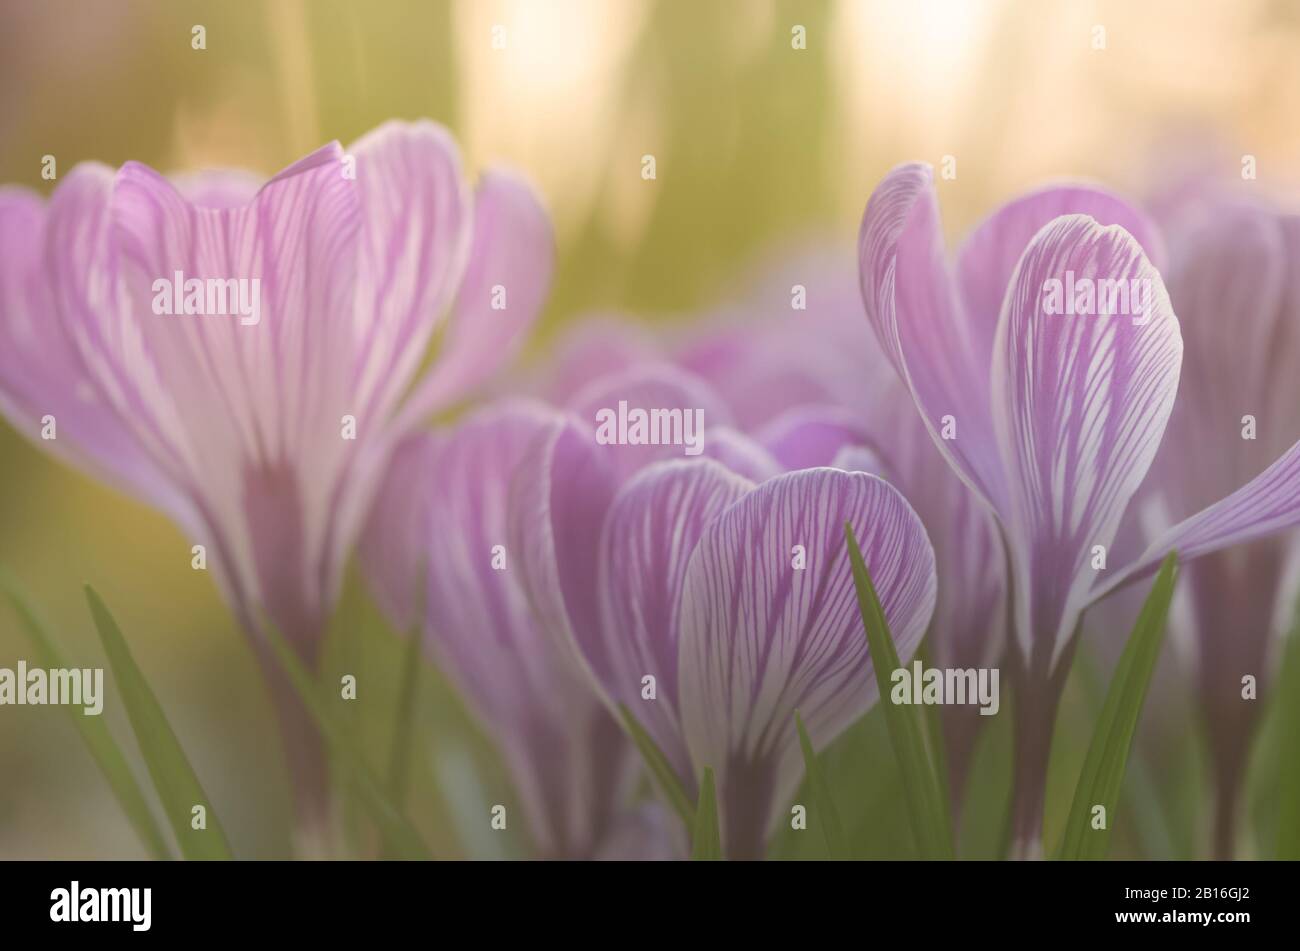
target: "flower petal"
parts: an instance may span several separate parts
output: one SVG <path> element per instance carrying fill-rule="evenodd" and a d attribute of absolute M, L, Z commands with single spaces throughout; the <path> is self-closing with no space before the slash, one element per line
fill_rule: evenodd
<path fill-rule="evenodd" d="M 56 308 L 57 297 L 47 265 L 47 209 L 36 195 L 16 189 L 0 189 L 0 409 L 26 438 L 76 466 L 84 468 L 137 497 L 152 501 L 176 517 L 193 523 L 193 513 L 144 456 L 110 404 L 101 398 L 73 340 L 65 331 Z M 56 250 L 85 276 L 101 268 L 102 244 L 99 240 L 112 174 L 101 166 L 79 166 L 64 179 L 61 203 L 74 202 L 85 211 L 85 239 Z M 43 438 L 46 417 L 52 417 L 51 439 Z"/>
<path fill-rule="evenodd" d="M 573 651 L 593 670 L 609 670 L 613 665 L 605 656 L 606 645 L 601 630 L 597 579 L 602 525 L 619 483 L 608 456 L 595 444 L 593 432 L 576 419 L 557 415 L 537 438 L 517 471 L 511 487 L 509 537 L 522 583 L 539 623 L 560 649 Z"/>
<path fill-rule="evenodd" d="M 550 286 L 554 263 L 554 239 L 549 217 L 532 187 L 515 174 L 501 168 L 484 172 L 475 195 L 472 253 L 433 371 L 402 408 L 398 428 L 463 398 L 506 363 L 541 311 Z"/>
<path fill-rule="evenodd" d="M 865 308 L 881 346 L 908 388 L 928 430 L 951 465 L 967 483 L 998 511 L 1006 494 L 994 437 L 989 362 L 979 360 L 982 345 L 977 328 L 967 321 L 946 263 L 931 167 L 917 163 L 896 167 L 873 192 L 864 214 L 859 237 L 860 280 Z M 958 428 L 957 439 L 940 439 L 945 417 L 952 417 Z"/>
<path fill-rule="evenodd" d="M 844 539 L 844 523 L 853 524 L 902 660 L 910 658 L 920 643 L 935 603 L 934 555 L 918 518 L 897 491 L 875 476 L 817 468 L 776 477 L 735 503 L 707 527 L 688 565 L 682 597 L 679 685 L 682 719 L 695 769 L 712 766 L 717 776 L 721 819 L 727 855 L 759 855 L 776 811 L 793 792 L 803 772 L 792 713 L 799 709 L 816 747 L 824 746 L 873 704 L 877 696 Z M 807 567 L 798 568 L 801 548 Z"/>
<path fill-rule="evenodd" d="M 703 456 L 717 460 L 733 472 L 758 484 L 783 471 L 781 465 L 757 442 L 730 426 L 716 426 L 708 429 L 705 435 Z"/>
<path fill-rule="evenodd" d="M 514 402 L 494 406 L 470 418 L 438 445 L 424 436 L 424 448 L 398 454 L 381 496 L 402 499 L 423 534 L 417 557 L 427 562 L 426 646 L 503 748 L 526 809 L 530 827 L 543 856 L 590 857 L 611 827 L 613 810 L 626 786 L 629 747 L 567 651 L 560 651 L 537 625 L 520 580 L 520 555 L 507 546 L 509 483 L 536 439 L 554 422 L 553 414 L 538 404 Z M 371 553 L 407 547 L 408 527 L 382 516 L 368 531 Z M 378 590 L 392 589 L 410 579 L 409 567 L 381 559 L 367 560 L 367 570 Z M 383 577 L 395 568 L 396 578 Z"/>
<path fill-rule="evenodd" d="M 753 483 L 708 459 L 656 463 L 639 473 L 620 490 L 605 519 L 598 570 L 603 651 L 588 658 L 591 669 L 613 703 L 625 704 L 653 737 L 685 783 L 690 784 L 694 778 L 681 729 L 678 696 L 679 607 L 686 566 L 700 536 L 715 517 L 753 488 Z M 655 697 L 647 700 L 643 692 L 645 676 L 654 677 Z"/>
<path fill-rule="evenodd" d="M 870 442 L 865 425 L 861 422 L 860 415 L 832 406 L 803 406 L 783 414 L 764 427 L 758 435 L 758 439 L 776 459 L 783 469 L 788 471 L 831 465 L 842 448 L 853 446 L 866 446 Z"/>
<path fill-rule="evenodd" d="M 605 442 L 599 427 L 592 437 L 603 439 L 598 448 L 607 457 L 621 481 L 650 463 L 665 459 L 680 458 L 688 454 L 687 435 L 696 440 L 706 439 L 708 428 L 729 424 L 731 419 L 726 407 L 707 384 L 692 374 L 669 363 L 640 365 L 599 379 L 581 390 L 574 399 L 571 408 L 588 425 L 600 427 L 603 413 L 618 416 L 623 408 L 630 414 L 634 410 L 678 410 L 681 415 L 681 441 L 675 442 L 666 438 L 658 444 L 632 444 L 629 440 L 617 441 L 621 434 L 612 433 L 616 441 Z M 701 417 L 703 425 L 697 429 L 693 423 Z"/>
<path fill-rule="evenodd" d="M 464 275 L 470 247 L 471 227 L 470 201 L 457 146 L 447 130 L 428 120 L 414 123 L 388 122 L 368 133 L 351 147 L 350 156 L 355 161 L 355 187 L 361 211 L 360 250 L 355 287 L 357 338 L 361 343 L 356 359 L 357 418 L 386 419 L 421 362 L 435 328 L 447 311 Z"/>
<path fill-rule="evenodd" d="M 333 595 L 348 539 L 332 538 L 332 517 L 341 481 L 354 451 L 378 431 L 376 421 L 357 416 L 358 440 L 340 438 L 344 415 L 359 413 L 353 398 L 355 250 L 360 218 L 353 184 L 342 175 L 341 150 L 335 145 L 320 150 L 270 180 L 248 205 L 227 210 L 191 206 L 160 174 L 130 162 L 118 174 L 109 213 L 121 296 L 94 298 L 87 287 L 70 319 L 98 384 L 168 476 L 205 512 L 205 527 L 224 556 L 225 567 L 245 593 L 259 593 L 290 638 L 323 622 L 323 610 Z M 190 281 L 247 281 L 248 304 L 261 303 L 247 326 L 239 316 L 160 315 L 174 309 L 173 289 L 157 290 L 157 281 L 174 282 L 177 272 Z"/>
<path fill-rule="evenodd" d="M 1158 269 L 1164 258 L 1163 245 L 1158 230 L 1145 214 L 1119 197 L 1101 188 L 1084 184 L 1051 185 L 1031 192 L 1000 207 L 968 235 L 957 256 L 957 279 L 967 317 L 975 331 L 974 338 L 979 345 L 977 356 L 984 366 L 991 365 L 996 328 L 1006 292 L 1019 261 L 1030 242 L 1044 226 L 1060 216 L 1074 214 L 1088 215 L 1102 225 L 1120 224 L 1137 242 Z"/>
<path fill-rule="evenodd" d="M 1136 561 L 1116 572 L 1093 590 L 1088 601 L 1100 600 L 1120 587 L 1154 573 L 1165 556 L 1171 551 L 1177 551 L 1180 561 L 1186 562 L 1206 554 L 1300 525 L 1300 442 L 1297 442 L 1261 474 L 1228 496 L 1163 532 Z"/>
<path fill-rule="evenodd" d="M 1117 226 L 1103 226 L 1084 215 L 1061 217 L 1040 231 L 1027 248 L 1008 291 L 994 357 L 995 417 L 1010 492 L 1005 518 L 1017 596 L 1016 637 L 1024 656 L 1050 669 L 1069 642 L 1095 576 L 1088 562 L 1096 545 L 1110 548 L 1124 511 L 1145 476 L 1161 440 L 1177 389 L 1182 346 L 1178 323 L 1160 277 L 1132 236 Z M 1108 280 L 1141 288 L 1142 303 L 1129 298 L 1129 310 L 1142 315 L 1100 314 L 1097 301 L 1086 314 L 1044 313 L 1051 308 L 1050 281 L 1059 282 L 1063 294 L 1087 301 L 1077 289 Z"/>

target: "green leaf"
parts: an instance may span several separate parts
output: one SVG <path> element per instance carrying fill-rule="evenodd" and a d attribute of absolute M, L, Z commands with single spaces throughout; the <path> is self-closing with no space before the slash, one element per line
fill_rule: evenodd
<path fill-rule="evenodd" d="M 696 808 L 692 836 L 692 861 L 718 861 L 722 859 L 722 855 L 713 770 L 707 766 L 703 772 L 698 803 Z"/>
<path fill-rule="evenodd" d="M 923 709 L 915 704 L 896 704 L 888 702 L 892 674 L 900 665 L 885 616 L 850 524 L 846 523 L 845 530 L 860 609 L 892 748 L 898 763 L 906 792 L 912 829 L 921 857 L 928 859 L 953 859 L 953 848 L 947 794 L 927 743 L 928 730 Z"/>
<path fill-rule="evenodd" d="M 626 706 L 620 703 L 618 709 L 623 725 L 635 744 L 650 772 L 667 798 L 670 805 L 690 830 L 694 827 L 696 820 L 696 811 L 680 780 L 664 754 Z"/>
<path fill-rule="evenodd" d="M 143 792 L 130 768 L 125 757 L 101 716 L 87 716 L 75 707 L 66 707 L 73 723 L 148 853 L 155 859 L 170 860 L 173 856 Z M 0 584 L 33 641 L 40 663 L 47 668 L 64 669 L 70 668 L 43 622 L 22 595 L 16 582 L 4 571 L 0 569 Z"/>
<path fill-rule="evenodd" d="M 1133 738 L 1151 677 L 1161 648 L 1166 621 L 1177 575 L 1177 555 L 1171 552 L 1165 559 L 1139 615 L 1111 682 L 1077 783 L 1059 858 L 1070 860 L 1104 859 L 1108 851 L 1110 832 L 1117 811 L 1120 793 Z M 1095 806 L 1105 807 L 1106 829 L 1092 828 L 1092 812 Z"/>
<path fill-rule="evenodd" d="M 1300 613 L 1287 640 L 1282 664 L 1276 683 L 1279 714 L 1279 775 L 1278 779 L 1279 803 L 1277 834 L 1277 859 L 1300 860 Z"/>
<path fill-rule="evenodd" d="M 160 704 L 134 659 L 120 630 L 103 601 L 91 586 L 86 585 L 85 592 L 93 619 L 102 641 L 138 744 L 183 856 L 192 860 L 227 860 L 232 858 L 229 845 L 215 810 L 203 789 Z M 202 805 L 206 812 L 206 829 L 194 829 L 191 825 L 193 806 Z"/>
<path fill-rule="evenodd" d="M 385 853 L 404 860 L 427 860 L 432 858 L 419 833 L 399 809 L 394 806 L 344 728 L 333 716 L 318 691 L 314 679 L 282 635 L 268 619 L 263 618 L 263 627 L 271 647 L 298 696 L 325 738 L 336 761 L 350 773 L 356 785 L 359 798 L 375 823 L 383 841 Z"/>
<path fill-rule="evenodd" d="M 805 764 L 806 777 L 812 792 L 817 814 L 817 821 L 822 830 L 830 858 L 837 860 L 846 859 L 845 840 L 839 816 L 832 797 L 830 787 L 818 763 L 816 753 L 802 721 L 800 713 L 796 709 L 794 717 Z"/>

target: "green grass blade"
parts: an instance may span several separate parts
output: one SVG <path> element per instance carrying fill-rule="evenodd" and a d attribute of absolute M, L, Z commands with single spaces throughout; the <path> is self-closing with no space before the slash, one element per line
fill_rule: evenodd
<path fill-rule="evenodd" d="M 618 704 L 618 711 L 624 727 L 632 739 L 651 774 L 667 798 L 670 805 L 689 829 L 693 829 L 696 821 L 696 811 L 679 778 L 661 750 L 624 704 Z"/>
<path fill-rule="evenodd" d="M 1059 858 L 1070 860 L 1104 859 L 1108 851 L 1111 829 L 1117 814 L 1124 773 L 1147 690 L 1161 648 L 1166 621 L 1177 575 L 1177 555 L 1171 552 L 1166 558 L 1139 615 L 1111 682 L 1078 781 Z M 1093 810 L 1097 805 L 1105 808 L 1105 828 L 1093 829 Z"/>
<path fill-rule="evenodd" d="M 183 856 L 192 860 L 227 860 L 232 858 L 231 850 L 213 805 L 203 789 L 159 702 L 133 658 L 119 628 L 105 604 L 92 587 L 87 584 L 85 592 L 93 619 L 102 641 L 138 744 Z M 192 809 L 199 804 L 205 808 L 206 829 L 192 828 Z"/>
<path fill-rule="evenodd" d="M 399 809 L 393 805 L 379 781 L 352 742 L 345 729 L 330 712 L 318 690 L 314 679 L 282 635 L 267 618 L 263 620 L 263 627 L 271 647 L 301 701 L 320 730 L 337 762 L 349 772 L 356 784 L 358 796 L 379 831 L 385 853 L 404 860 L 427 860 L 432 858 L 419 833 Z"/>
<path fill-rule="evenodd" d="M 692 860 L 701 861 L 718 861 L 722 859 L 722 855 L 713 770 L 707 766 L 703 773 L 692 835 Z"/>
<path fill-rule="evenodd" d="M 404 807 L 409 781 L 414 728 L 414 712 L 417 693 L 421 658 L 420 646 L 421 634 L 418 627 L 409 633 L 403 659 L 403 666 L 396 710 L 392 745 L 389 762 L 388 791 L 394 805 L 399 808 Z"/>
<path fill-rule="evenodd" d="M 162 831 L 125 757 L 101 716 L 86 716 L 74 707 L 67 707 L 73 723 L 146 850 L 154 859 L 169 860 L 174 857 Z M 0 571 L 0 584 L 32 640 L 40 662 L 45 667 L 63 669 L 69 668 L 46 626 L 23 596 L 14 580 L 5 571 Z"/>
<path fill-rule="evenodd" d="M 1278 791 L 1280 796 L 1277 832 L 1277 859 L 1300 860 L 1300 613 L 1286 642 L 1282 665 L 1276 683 L 1280 719 L 1277 732 L 1280 738 Z"/>
<path fill-rule="evenodd" d="M 860 609 L 892 748 L 898 762 L 908 800 L 909 814 L 916 843 L 922 857 L 928 859 L 952 859 L 953 851 L 947 792 L 942 783 L 927 743 L 928 729 L 922 707 L 912 704 L 900 705 L 889 702 L 892 673 L 900 664 L 884 614 L 851 526 L 846 522 L 845 530 Z"/>
<path fill-rule="evenodd" d="M 835 860 L 842 860 L 847 858 L 843 828 L 831 794 L 830 787 L 818 763 L 816 753 L 802 721 L 800 713 L 796 709 L 794 717 L 805 764 L 806 777 L 812 792 L 817 814 L 817 821 L 822 830 L 829 856 Z"/>

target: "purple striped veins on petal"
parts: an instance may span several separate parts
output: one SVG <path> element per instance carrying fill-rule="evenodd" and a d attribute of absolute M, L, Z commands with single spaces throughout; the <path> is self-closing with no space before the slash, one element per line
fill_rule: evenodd
<path fill-rule="evenodd" d="M 792 715 L 799 709 L 815 745 L 825 746 L 875 702 L 877 694 L 848 559 L 843 525 L 852 523 L 891 628 L 900 659 L 908 660 L 918 647 L 933 610 L 936 587 L 933 551 L 920 521 L 900 494 L 877 476 L 815 468 L 775 477 L 733 504 L 706 529 L 689 563 L 682 593 L 679 677 L 681 715 L 696 773 L 709 765 L 716 771 L 725 850 L 736 857 L 759 853 L 775 812 L 793 791 L 803 772 Z"/>

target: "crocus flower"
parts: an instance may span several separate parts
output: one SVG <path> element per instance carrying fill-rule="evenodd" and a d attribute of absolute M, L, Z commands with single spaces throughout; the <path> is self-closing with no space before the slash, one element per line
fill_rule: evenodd
<path fill-rule="evenodd" d="M 549 222 L 530 188 L 507 171 L 487 171 L 471 197 L 450 135 L 430 122 L 384 125 L 344 151 L 337 143 L 325 146 L 261 184 L 241 173 L 210 173 L 171 180 L 134 161 L 115 171 L 95 163 L 76 166 L 45 204 L 23 191 L 0 194 L 0 407 L 23 434 L 167 512 L 205 552 L 233 609 L 251 633 L 264 611 L 308 662 L 314 661 L 346 559 L 391 450 L 424 416 L 462 396 L 496 367 L 537 311 L 548 286 L 553 254 Z M 322 787 L 323 763 L 303 729 L 302 714 L 279 688 L 299 791 Z M 437 330 L 442 344 L 432 373 L 416 384 L 424 352 Z"/>
<path fill-rule="evenodd" d="M 640 836 L 628 841 L 627 824 L 633 820 L 627 806 L 633 772 L 630 746 L 619 726 L 589 686 L 571 653 L 545 636 L 529 606 L 521 581 L 520 553 L 507 545 L 507 521 L 511 479 L 533 477 L 519 468 L 531 444 L 544 433 L 557 414 L 541 405 L 522 401 L 497 403 L 477 412 L 444 437 L 419 433 L 398 448 L 362 537 L 361 552 L 369 584 L 386 615 L 401 629 L 414 624 L 431 658 L 457 688 L 500 747 L 519 794 L 539 857 L 591 859 L 621 837 L 623 854 L 646 856 L 654 845 Z"/>
<path fill-rule="evenodd" d="M 624 447 L 599 445 L 585 419 L 571 416 L 557 424 L 533 447 L 515 483 L 511 535 L 531 604 L 552 635 L 573 648 L 610 705 L 625 704 L 660 747 L 691 795 L 704 768 L 715 770 L 725 854 L 735 858 L 761 857 L 777 813 L 794 791 L 803 772 L 793 718 L 798 709 L 816 746 L 828 743 L 874 703 L 877 693 L 848 564 L 842 526 L 852 523 L 875 581 L 901 657 L 911 657 L 925 631 L 935 600 L 933 554 L 920 522 L 899 493 L 877 476 L 823 467 L 780 475 L 757 485 L 710 457 L 662 459 L 631 468 L 620 456 Z"/>
<path fill-rule="evenodd" d="M 1225 494 L 1267 466 L 1300 435 L 1294 418 L 1300 402 L 1300 283 L 1300 219 L 1255 202 L 1201 188 L 1190 192 L 1167 214 L 1172 257 L 1167 279 L 1185 338 L 1184 385 L 1155 465 L 1157 477 L 1147 521 L 1193 512 Z M 1297 542 L 1294 535 L 1267 538 L 1205 557 L 1189 567 L 1171 625 L 1189 647 L 1208 736 L 1216 792 L 1215 851 L 1219 858 L 1232 858 L 1238 798 L 1260 702 L 1269 685 L 1271 651 L 1278 635 L 1290 625 L 1295 607 Z M 1253 678 L 1255 692 L 1248 698 L 1245 677 Z"/>
<path fill-rule="evenodd" d="M 960 669 L 997 665 L 1005 647 L 1005 568 L 996 523 L 965 485 L 941 460 L 903 385 L 884 356 L 866 320 L 853 257 L 822 243 L 807 249 L 782 249 L 744 277 L 730 302 L 660 343 L 644 330 L 601 317 L 579 324 L 560 348 L 550 392 L 569 392 L 565 384 L 608 366 L 627 368 L 670 360 L 707 382 L 730 416 L 775 463 L 738 469 L 735 461 L 712 454 L 757 482 L 779 471 L 828 465 L 882 476 L 901 491 L 920 517 L 935 548 L 938 586 L 934 617 L 927 639 L 930 663 Z M 979 726 L 989 721 L 973 706 L 947 705 L 942 709 L 949 776 L 957 805 Z"/>
<path fill-rule="evenodd" d="M 1161 257 L 1155 233 L 1143 216 L 1114 196 L 1086 186 L 1053 187 L 1012 202 L 987 219 L 964 243 L 951 268 L 944 250 L 931 168 L 914 163 L 894 169 L 877 188 L 867 205 L 860 233 L 861 286 L 867 313 L 885 352 L 908 387 L 922 420 L 947 461 L 996 516 L 1006 545 L 1014 596 L 1010 614 L 1017 701 L 1017 757 L 1013 811 L 1013 852 L 1027 857 L 1040 854 L 1044 775 L 1055 709 L 1082 613 L 1088 605 L 1118 587 L 1152 572 L 1166 553 L 1176 549 L 1183 561 L 1287 527 L 1300 519 L 1300 447 L 1293 446 L 1263 472 L 1227 496 L 1162 533 L 1142 554 L 1122 565 L 1104 562 L 1126 507 L 1147 474 L 1172 410 L 1183 353 L 1179 325 L 1151 256 Z M 1116 306 L 1118 282 L 1135 289 L 1128 313 Z M 1075 296 L 1069 313 L 1061 312 L 1059 290 L 1068 285 Z M 1087 288 L 1111 294 L 1107 305 L 1088 304 Z"/>

